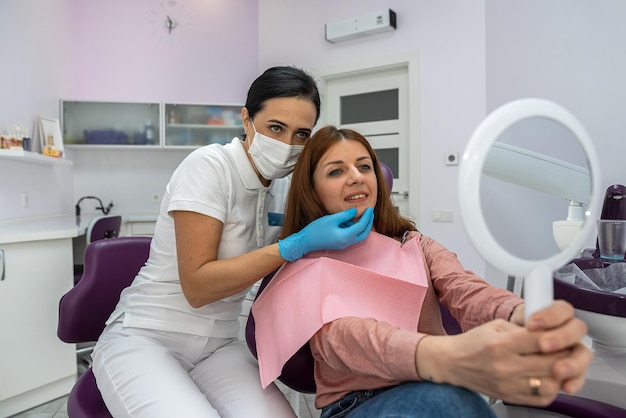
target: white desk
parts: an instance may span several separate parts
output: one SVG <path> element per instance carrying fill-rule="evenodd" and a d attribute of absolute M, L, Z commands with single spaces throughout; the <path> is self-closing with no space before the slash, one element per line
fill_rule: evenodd
<path fill-rule="evenodd" d="M 64 343 L 56 336 L 59 300 L 73 285 L 73 264 L 82 262 L 85 245 L 85 235 L 90 221 L 99 214 L 82 214 L 79 219 L 73 214 L 7 221 L 0 222 L 0 328 L 3 334 L 0 346 L 0 418 L 4 418 L 67 394 L 76 381 L 76 348 L 74 344 Z M 152 235 L 157 214 L 121 214 L 126 225 L 119 235 Z"/>

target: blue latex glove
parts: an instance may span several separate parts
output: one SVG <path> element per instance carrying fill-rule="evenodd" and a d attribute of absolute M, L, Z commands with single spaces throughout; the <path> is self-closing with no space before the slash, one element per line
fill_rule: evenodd
<path fill-rule="evenodd" d="M 311 251 L 328 250 L 341 250 L 364 240 L 368 235 L 372 227 L 374 215 L 373 208 L 367 208 L 357 223 L 351 222 L 357 213 L 357 208 L 352 208 L 345 211 L 316 219 L 300 231 L 289 236 L 278 242 L 281 257 L 290 262 L 299 259 Z"/>

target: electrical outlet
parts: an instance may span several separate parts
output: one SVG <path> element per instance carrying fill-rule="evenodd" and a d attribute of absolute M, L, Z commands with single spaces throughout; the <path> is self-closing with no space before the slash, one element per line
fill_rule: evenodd
<path fill-rule="evenodd" d="M 156 203 L 160 202 L 161 198 L 159 193 L 152 193 L 151 196 L 151 202 L 155 202 Z"/>
<path fill-rule="evenodd" d="M 433 222 L 454 222 L 454 214 L 452 210 L 450 209 L 433 209 L 432 212 L 432 218 Z"/>
<path fill-rule="evenodd" d="M 29 195 L 26 193 L 22 193 L 21 196 L 21 203 L 22 207 L 27 207 L 29 204 Z"/>
<path fill-rule="evenodd" d="M 445 164 L 450 166 L 451 165 L 458 165 L 459 161 L 459 157 L 458 153 L 454 152 L 450 152 L 446 154 L 445 160 Z"/>

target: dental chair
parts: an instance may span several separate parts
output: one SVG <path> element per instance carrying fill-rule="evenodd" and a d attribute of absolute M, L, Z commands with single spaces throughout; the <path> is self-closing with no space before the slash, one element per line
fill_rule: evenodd
<path fill-rule="evenodd" d="M 565 394 L 559 394 L 551 404 L 545 407 L 520 406 L 507 403 L 503 403 L 508 409 L 503 417 L 511 418 L 518 417 L 533 417 L 532 410 L 536 410 L 541 417 L 547 416 L 544 412 L 558 414 L 549 416 L 559 416 L 578 418 L 626 418 L 626 410 L 603 402 Z M 285 364 L 278 380 L 288 387 L 298 392 L 306 394 L 314 394 L 316 387 L 314 379 L 314 360 L 309 345 L 305 343 Z M 444 327 L 449 336 L 462 332 L 460 326 L 445 306 L 440 305 Z M 252 354 L 257 357 L 255 334 L 255 324 L 252 312 L 250 312 L 246 326 L 245 335 L 247 344 Z M 257 298 L 274 276 L 275 271 L 263 279 L 257 293 Z"/>
<path fill-rule="evenodd" d="M 63 341 L 69 343 L 82 343 L 96 341 L 105 327 L 105 323 L 117 304 L 121 291 L 131 283 L 140 269 L 148 259 L 151 237 L 119 237 L 94 241 L 86 247 L 84 261 L 84 272 L 80 281 L 61 298 L 59 305 L 59 317 L 57 335 Z M 68 397 L 67 411 L 70 418 L 111 418 L 99 392 L 91 368 L 89 368 L 78 379 Z"/>
<path fill-rule="evenodd" d="M 316 387 L 313 374 L 314 364 L 313 357 L 309 345 L 305 344 L 287 362 L 283 368 L 282 373 L 277 379 L 290 388 L 298 392 L 309 394 L 315 393 Z M 255 333 L 255 322 L 251 310 L 246 325 L 245 335 L 247 346 L 256 359 L 257 356 Z M 383 163 L 379 162 L 381 170 L 387 184 L 390 194 L 393 187 L 393 173 L 390 167 Z M 273 277 L 277 270 L 268 275 L 262 280 L 256 295 L 256 299 L 262 292 Z M 452 318 L 450 314 L 447 315 Z"/>
<path fill-rule="evenodd" d="M 92 242 L 98 240 L 114 238 L 118 237 L 122 221 L 121 215 L 107 215 L 93 218 L 88 225 L 85 236 L 85 240 L 83 244 L 85 248 Z M 79 374 L 85 371 L 91 364 L 91 360 L 90 355 L 93 350 L 93 343 L 81 343 L 77 345 L 77 362 Z M 74 264 L 74 286 L 79 282 L 83 274 L 84 268 L 84 264 Z"/>
<path fill-rule="evenodd" d="M 562 416 L 574 418 L 626 418 L 626 410 L 603 402 L 565 394 L 559 394 L 551 404 L 545 407 L 520 406 L 504 403 L 507 408 L 514 408 L 506 411 L 504 417 L 510 418 L 517 417 L 533 417 L 532 410 L 537 411 L 538 415 L 544 417 L 548 416 L 543 412 L 558 414 L 549 416 Z M 291 389 L 304 394 L 314 394 L 316 389 L 314 377 L 314 360 L 309 345 L 305 344 L 284 365 L 278 380 Z M 463 332 L 458 322 L 444 305 L 440 304 L 443 325 L 448 335 L 454 335 Z M 255 321 L 251 310 L 246 325 L 245 334 L 246 342 L 251 353 L 257 358 L 255 331 Z M 390 191 L 393 185 L 393 174 L 390 168 L 384 164 L 380 163 L 382 171 Z M 263 278 L 256 294 L 255 300 L 270 282 L 276 271 Z"/>
<path fill-rule="evenodd" d="M 85 239 L 85 246 L 88 246 L 91 242 L 102 239 L 115 238 L 119 236 L 119 232 L 121 227 L 122 219 L 121 215 L 109 215 L 107 216 L 103 216 L 92 219 L 87 228 Z M 84 264 L 74 264 L 74 284 L 77 284 L 82 276 L 84 268 Z"/>

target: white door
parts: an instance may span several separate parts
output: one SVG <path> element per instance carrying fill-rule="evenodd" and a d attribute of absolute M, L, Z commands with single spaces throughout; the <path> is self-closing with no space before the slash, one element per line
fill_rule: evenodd
<path fill-rule="evenodd" d="M 394 174 L 393 198 L 401 213 L 408 215 L 409 177 L 408 163 L 409 159 L 408 140 L 408 77 L 407 64 L 397 66 L 357 71 L 334 77 L 325 77 L 325 85 L 326 97 L 324 103 L 326 110 L 326 123 L 343 128 L 353 129 L 364 135 L 375 150 L 380 160 L 389 166 Z"/>

